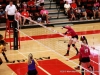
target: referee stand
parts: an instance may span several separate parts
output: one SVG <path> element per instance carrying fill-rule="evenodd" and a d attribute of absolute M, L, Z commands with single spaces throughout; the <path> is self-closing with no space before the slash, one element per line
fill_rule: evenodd
<path fill-rule="evenodd" d="M 5 35 L 5 39 L 8 43 L 9 40 L 10 49 L 12 49 L 16 50 L 20 49 L 20 35 L 18 30 L 16 29 L 18 29 L 18 25 L 17 21 L 14 20 L 14 21 L 7 20 L 6 23 L 6 28 Z"/>

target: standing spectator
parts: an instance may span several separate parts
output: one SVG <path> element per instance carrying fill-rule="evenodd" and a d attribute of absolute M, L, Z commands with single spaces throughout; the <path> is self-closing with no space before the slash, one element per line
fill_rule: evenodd
<path fill-rule="evenodd" d="M 6 19 L 7 19 L 11 21 L 13 21 L 15 18 L 14 17 L 16 10 L 17 10 L 15 4 L 14 6 L 12 1 L 10 1 L 9 5 L 7 5 L 5 10 L 6 12 Z"/>
<path fill-rule="evenodd" d="M 96 17 L 97 14 L 98 16 L 98 6 L 97 8 L 95 4 L 92 9 L 93 10 L 93 14 L 94 20 Z"/>
<path fill-rule="evenodd" d="M 42 20 L 45 21 L 46 21 L 47 25 L 49 23 L 48 18 L 48 12 L 49 11 L 45 10 L 44 6 L 43 8 L 40 12 L 40 13 L 42 16 Z"/>
<path fill-rule="evenodd" d="M 70 9 L 70 4 L 66 1 L 64 5 L 65 10 L 65 14 L 68 14 L 68 10 Z"/>
<path fill-rule="evenodd" d="M 76 5 L 75 0 L 73 0 L 71 4 L 71 8 L 76 9 L 77 7 L 77 3 Z"/>
<path fill-rule="evenodd" d="M 81 12 L 85 19 L 87 19 L 87 13 L 85 7 L 84 9 L 84 5 L 83 7 L 82 5 Z"/>

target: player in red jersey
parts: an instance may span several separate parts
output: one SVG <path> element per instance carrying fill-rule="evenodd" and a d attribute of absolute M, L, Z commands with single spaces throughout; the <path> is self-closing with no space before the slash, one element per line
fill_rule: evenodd
<path fill-rule="evenodd" d="M 85 67 L 83 68 L 87 67 L 90 71 L 93 71 L 93 68 L 91 64 L 90 63 L 90 56 L 89 58 L 90 54 L 90 49 L 85 45 L 87 45 L 86 41 L 82 40 L 82 44 L 83 43 L 81 46 L 80 51 L 80 60 L 82 67 Z M 82 68 L 81 71 L 82 75 L 84 75 L 84 69 Z M 91 75 L 93 75 L 92 72 Z"/>
<path fill-rule="evenodd" d="M 77 55 L 79 53 L 77 47 L 76 48 L 75 44 L 78 39 L 78 36 L 75 31 L 70 27 L 72 26 L 70 26 L 66 25 L 68 26 L 64 26 L 62 27 L 68 30 L 63 34 L 67 35 L 65 34 L 70 34 L 71 36 L 70 40 L 69 40 L 67 52 L 64 56 L 68 56 L 69 54 L 70 46 L 72 45 L 75 49 L 77 53 L 75 54 Z"/>

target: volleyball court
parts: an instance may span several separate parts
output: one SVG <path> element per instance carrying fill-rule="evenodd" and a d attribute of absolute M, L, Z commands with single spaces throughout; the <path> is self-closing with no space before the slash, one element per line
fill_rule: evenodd
<path fill-rule="evenodd" d="M 75 70 L 74 67 L 78 66 L 78 61 L 79 63 L 78 56 L 75 55 L 76 53 L 74 49 L 72 48 L 71 48 L 69 56 L 64 56 L 67 50 L 67 46 L 69 39 L 70 36 L 68 35 L 63 35 L 63 33 L 67 30 L 62 29 L 62 27 L 47 27 L 41 24 L 38 24 L 42 26 L 42 28 L 22 29 L 19 30 L 17 29 L 20 33 L 21 47 L 21 49 L 17 51 L 20 56 L 21 54 L 21 58 L 27 59 L 28 54 L 31 53 L 33 54 L 34 58 L 39 58 L 41 57 L 42 59 L 38 61 L 40 65 L 40 67 L 37 67 L 37 69 L 39 73 L 39 75 L 71 75 L 81 75 L 80 70 Z M 99 42 L 98 44 L 99 39 L 98 39 L 100 31 L 98 27 L 96 28 L 92 26 L 88 26 L 86 29 L 84 25 L 84 28 L 77 27 L 73 27 L 79 36 L 84 35 L 86 35 L 87 38 L 89 43 L 89 47 L 91 48 L 91 64 L 92 64 L 94 68 L 94 72 L 91 72 L 95 75 L 99 75 L 99 59 L 98 61 L 99 55 Z M 18 75 L 24 75 L 27 71 L 27 64 L 25 63 L 17 63 L 13 64 L 8 64 L 9 67 Z M 90 71 L 86 68 L 83 68 L 86 70 L 85 75 L 89 75 Z M 81 45 L 81 43 L 79 40 L 76 45 L 78 48 L 79 49 Z M 45 59 L 42 57 L 47 57 L 50 56 L 50 59 Z M 94 50 L 90 47 L 92 46 L 96 48 Z M 12 74 L 14 75 L 14 73 Z"/>

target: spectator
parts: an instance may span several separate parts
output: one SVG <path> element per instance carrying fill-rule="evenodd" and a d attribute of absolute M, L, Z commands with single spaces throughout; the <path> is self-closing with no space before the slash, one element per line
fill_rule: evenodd
<path fill-rule="evenodd" d="M 29 0 L 28 3 L 28 7 L 34 7 L 35 6 L 35 2 L 33 0 Z"/>
<path fill-rule="evenodd" d="M 71 8 L 76 9 L 77 7 L 77 3 L 76 5 L 75 0 L 73 0 L 71 4 Z"/>
<path fill-rule="evenodd" d="M 22 7 L 26 9 L 27 8 L 27 4 L 28 3 L 24 2 L 22 3 Z"/>
<path fill-rule="evenodd" d="M 23 18 L 23 26 L 25 24 L 26 20 L 26 18 L 30 18 L 28 10 L 27 12 L 26 9 L 24 9 L 21 14 L 23 16 L 22 20 Z"/>
<path fill-rule="evenodd" d="M 98 16 L 98 7 L 96 7 L 95 3 L 92 9 L 93 11 L 93 16 L 95 20 L 96 16 L 97 14 Z"/>
<path fill-rule="evenodd" d="M 20 10 L 17 10 L 15 16 L 17 18 L 15 18 L 19 23 L 20 26 L 22 24 L 22 20 L 21 15 L 19 11 Z"/>
<path fill-rule="evenodd" d="M 39 13 L 35 13 L 35 20 L 39 23 L 43 22 L 42 21 L 42 17 Z"/>
<path fill-rule="evenodd" d="M 3 16 L 5 13 L 6 12 L 2 9 L 0 9 L 0 16 Z"/>
<path fill-rule="evenodd" d="M 81 9 L 82 17 L 83 15 L 86 20 L 87 18 L 87 13 L 85 8 L 84 7 L 83 5 Z"/>
<path fill-rule="evenodd" d="M 68 14 L 68 10 L 70 9 L 70 5 L 66 0 L 66 3 L 64 5 L 65 10 L 65 14 Z"/>
<path fill-rule="evenodd" d="M 74 8 L 70 8 L 69 13 L 71 22 L 72 20 L 76 20 L 75 13 L 75 12 Z"/>
<path fill-rule="evenodd" d="M 72 2 L 72 0 L 63 0 L 65 3 L 67 1 L 70 5 Z"/>
<path fill-rule="evenodd" d="M 19 0 L 17 0 L 17 4 L 16 2 L 17 9 L 21 8 L 21 2 L 20 4 Z"/>
<path fill-rule="evenodd" d="M 96 0 L 97 1 L 93 4 L 97 7 L 99 7 L 100 5 L 100 3 Z"/>
<path fill-rule="evenodd" d="M 44 0 L 38 0 L 40 4 L 40 6 L 44 6 Z"/>
<path fill-rule="evenodd" d="M 78 20 L 81 18 L 81 11 L 79 7 L 76 9 L 76 16 Z"/>
<path fill-rule="evenodd" d="M 100 6 L 98 9 L 98 14 L 100 20 Z"/>
<path fill-rule="evenodd" d="M 40 12 L 40 14 L 42 15 L 42 19 L 45 23 L 46 20 L 47 25 L 49 23 L 48 18 L 48 12 L 49 11 L 45 10 L 44 6 L 43 8 Z"/>
<path fill-rule="evenodd" d="M 11 21 L 13 21 L 15 18 L 14 17 L 16 10 L 17 10 L 15 4 L 14 6 L 12 1 L 10 1 L 9 5 L 7 5 L 5 10 L 6 12 L 6 19 L 7 19 Z"/>

